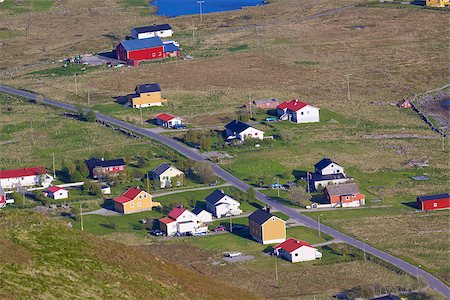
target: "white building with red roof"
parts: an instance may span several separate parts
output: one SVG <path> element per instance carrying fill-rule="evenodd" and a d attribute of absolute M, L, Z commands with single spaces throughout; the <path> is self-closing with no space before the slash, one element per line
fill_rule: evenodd
<path fill-rule="evenodd" d="M 320 122 L 320 117 L 319 108 L 315 107 L 308 103 L 296 99 L 287 102 L 283 102 L 277 106 L 277 111 L 278 117 L 282 120 L 289 120 L 295 123 L 305 123 Z"/>
<path fill-rule="evenodd" d="M 198 233 L 207 232 L 207 225 L 202 222 L 198 219 L 196 214 L 193 213 L 185 208 L 181 207 L 176 207 L 169 213 L 167 217 L 162 218 L 159 220 L 160 224 L 160 229 L 168 236 L 172 236 L 178 233 L 180 234 L 191 233 L 193 234 Z"/>
<path fill-rule="evenodd" d="M 167 114 L 163 113 L 161 113 L 155 117 L 156 123 L 157 125 L 169 128 L 175 127 L 179 125 L 182 125 L 182 121 L 181 118 Z"/>
<path fill-rule="evenodd" d="M 307 243 L 303 241 L 298 240 L 294 238 L 288 238 L 287 240 L 273 247 L 275 255 L 276 255 L 294 263 L 314 260 L 322 258 L 322 253 L 312 246 Z"/>
<path fill-rule="evenodd" d="M 18 169 L 10 170 L 6 170 L 0 171 L 0 186 L 6 189 L 10 189 L 19 187 L 36 186 L 41 186 L 46 187 L 50 186 L 51 182 L 53 181 L 53 177 L 48 174 L 44 167 L 35 167 L 31 168 Z"/>
<path fill-rule="evenodd" d="M 44 194 L 48 197 L 52 198 L 55 200 L 63 199 L 67 199 L 69 195 L 69 191 L 66 189 L 56 186 L 50 186 L 45 192 L 44 190 Z"/>

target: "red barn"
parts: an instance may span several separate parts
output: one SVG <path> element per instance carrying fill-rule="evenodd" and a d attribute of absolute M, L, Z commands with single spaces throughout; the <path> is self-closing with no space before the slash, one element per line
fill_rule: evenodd
<path fill-rule="evenodd" d="M 446 194 L 431 195 L 425 196 L 421 196 L 417 198 L 417 206 L 422 210 L 430 210 L 449 209 L 450 207 L 450 197 L 448 193 L 444 193 Z"/>
<path fill-rule="evenodd" d="M 138 65 L 140 61 L 145 60 L 161 59 L 165 57 L 164 52 L 164 44 L 162 40 L 158 37 L 151 37 L 153 38 L 130 40 L 126 40 L 122 41 L 116 48 L 116 54 L 118 59 L 126 62 L 133 65 Z"/>

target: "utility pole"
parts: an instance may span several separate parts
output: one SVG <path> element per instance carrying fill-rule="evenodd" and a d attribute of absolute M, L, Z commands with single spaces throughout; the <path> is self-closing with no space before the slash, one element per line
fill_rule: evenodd
<path fill-rule="evenodd" d="M 350 76 L 353 74 L 345 74 L 347 75 L 343 75 L 347 78 L 347 86 L 348 98 L 349 102 L 351 100 L 350 85 Z"/>
<path fill-rule="evenodd" d="M 81 227 L 81 231 L 84 231 L 83 216 L 82 210 L 82 206 L 81 202 L 79 203 L 80 209 L 80 217 Z"/>
<path fill-rule="evenodd" d="M 310 175 L 308 171 L 307 174 L 307 192 L 310 193 L 310 189 L 309 176 Z"/>
<path fill-rule="evenodd" d="M 249 103 L 249 107 L 250 115 L 250 119 L 252 119 L 252 105 L 250 100 Z"/>
<path fill-rule="evenodd" d="M 277 289 L 279 287 L 279 283 L 278 272 L 277 263 L 277 259 L 278 259 L 276 255 L 275 258 L 275 276 Z"/>
<path fill-rule="evenodd" d="M 53 151 L 52 156 L 53 172 L 53 176 L 55 180 L 56 178 L 55 163 L 55 155 Z"/>
<path fill-rule="evenodd" d="M 445 152 L 445 131 L 444 131 L 446 127 L 444 126 L 443 126 L 439 127 L 439 128 L 441 136 L 442 144 L 442 152 Z"/>
<path fill-rule="evenodd" d="M 420 291 L 420 283 L 419 272 L 419 268 L 421 268 L 421 266 L 420 264 L 417 268 L 416 266 L 417 271 L 416 275 L 418 287 L 418 291 Z"/>
<path fill-rule="evenodd" d="M 87 91 L 87 95 L 88 107 L 92 106 L 90 104 L 90 91 L 89 90 Z"/>
<path fill-rule="evenodd" d="M 364 258 L 365 263 L 366 261 L 366 243 L 363 243 L 363 248 Z"/>
<path fill-rule="evenodd" d="M 143 126 L 143 119 L 142 110 L 142 106 L 138 107 L 140 108 L 140 112 L 141 126 Z"/>
<path fill-rule="evenodd" d="M 202 1 L 197 1 L 198 5 L 199 3 L 200 9 L 200 22 L 202 22 L 202 4 L 206 1 L 200 0 Z"/>
<path fill-rule="evenodd" d="M 321 237 L 321 229 L 320 225 L 321 225 L 320 221 L 320 217 L 324 215 L 322 214 L 321 213 L 318 217 L 318 224 L 319 238 Z"/>
<path fill-rule="evenodd" d="M 77 96 L 78 94 L 78 89 L 77 78 L 77 74 L 76 73 L 74 74 L 75 80 L 75 92 Z"/>
<path fill-rule="evenodd" d="M 146 176 L 147 182 L 146 180 L 147 192 L 151 191 L 150 190 L 150 185 L 149 176 L 147 172 Z"/>
<path fill-rule="evenodd" d="M 32 121 L 30 121 L 31 135 L 32 141 L 33 146 L 34 144 L 34 134 L 33 125 Z"/>

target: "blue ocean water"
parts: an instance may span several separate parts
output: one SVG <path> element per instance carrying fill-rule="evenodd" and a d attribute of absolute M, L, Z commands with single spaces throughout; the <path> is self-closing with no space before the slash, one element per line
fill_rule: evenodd
<path fill-rule="evenodd" d="M 200 14 L 200 6 L 197 2 L 197 0 L 155 0 L 150 3 L 158 8 L 157 14 L 161 16 L 173 17 L 177 16 L 195 14 Z M 262 5 L 266 2 L 263 0 L 205 0 L 202 4 L 202 12 L 203 14 L 215 12 L 220 12 L 241 9 L 242 7 Z"/>

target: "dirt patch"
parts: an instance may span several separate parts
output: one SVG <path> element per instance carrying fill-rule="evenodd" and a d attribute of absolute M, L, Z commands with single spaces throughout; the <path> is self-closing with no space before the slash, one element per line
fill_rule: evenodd
<path fill-rule="evenodd" d="M 426 95 L 421 99 L 418 102 L 420 106 L 425 114 L 434 118 L 438 122 L 440 126 L 449 126 L 450 120 L 449 122 L 450 104 L 450 91 L 446 91 L 433 95 Z"/>
<path fill-rule="evenodd" d="M 13 264 L 24 265 L 28 264 L 30 260 L 29 253 L 25 248 L 14 243 L 8 240 L 0 240 L 0 252 L 3 255 L 0 255 L 0 265 L 7 264 Z"/>

